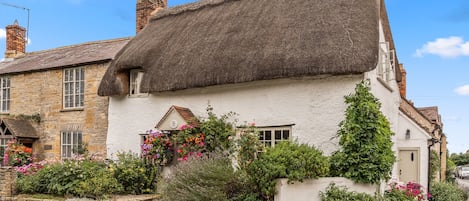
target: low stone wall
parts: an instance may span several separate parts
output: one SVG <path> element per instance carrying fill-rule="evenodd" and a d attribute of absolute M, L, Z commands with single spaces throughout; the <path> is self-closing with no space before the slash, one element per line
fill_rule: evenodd
<path fill-rule="evenodd" d="M 338 186 L 346 186 L 350 192 L 352 191 L 370 194 L 370 195 L 374 195 L 378 189 L 378 185 L 370 185 L 358 184 L 348 179 L 340 177 L 329 177 L 325 178 L 321 178 L 312 180 L 306 180 L 303 182 L 296 182 L 293 184 L 288 184 L 288 179 L 278 179 L 276 188 L 278 193 L 274 197 L 274 201 L 293 201 L 291 200 L 300 201 L 320 201 L 320 192 L 325 192 L 330 183 L 334 183 Z"/>
<path fill-rule="evenodd" d="M 4 200 L 11 197 L 15 194 L 15 188 L 16 176 L 16 171 L 11 167 L 0 167 L 0 199 L 3 200 Z"/>

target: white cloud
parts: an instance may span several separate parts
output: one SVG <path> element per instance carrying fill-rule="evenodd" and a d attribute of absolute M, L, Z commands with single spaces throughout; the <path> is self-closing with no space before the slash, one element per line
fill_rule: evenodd
<path fill-rule="evenodd" d="M 446 58 L 452 58 L 460 56 L 469 56 L 469 41 L 465 41 L 460 37 L 452 36 L 447 38 L 438 38 L 434 41 L 427 42 L 422 48 L 416 50 L 415 56 L 422 57 L 426 54 L 431 54 Z"/>
<path fill-rule="evenodd" d="M 457 94 L 464 96 L 469 95 L 469 85 L 465 85 L 460 87 L 459 87 L 454 90 Z"/>
<path fill-rule="evenodd" d="M 5 38 L 6 38 L 6 31 L 4 29 L 0 29 L 0 39 Z"/>

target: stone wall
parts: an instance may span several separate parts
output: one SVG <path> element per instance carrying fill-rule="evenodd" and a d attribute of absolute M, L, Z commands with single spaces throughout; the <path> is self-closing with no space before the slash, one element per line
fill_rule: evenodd
<path fill-rule="evenodd" d="M 1 200 L 5 200 L 6 198 L 10 198 L 11 196 L 15 194 L 15 189 L 16 173 L 12 167 L 0 167 L 0 198 Z"/>
<path fill-rule="evenodd" d="M 44 71 L 24 73 L 11 76 L 11 103 L 9 115 L 31 115 L 35 113 L 40 113 L 41 120 L 39 124 L 33 124 L 35 127 L 40 138 L 33 143 L 33 152 L 39 160 L 44 159 L 59 159 L 61 151 L 61 131 L 74 129 L 81 131 L 83 135 L 83 140 L 91 154 L 98 153 L 106 156 L 106 142 L 108 107 L 108 97 L 101 97 L 97 95 L 97 90 L 102 77 L 109 64 L 105 64 L 97 64 L 85 65 L 85 76 L 84 107 L 79 109 L 63 109 L 63 68 Z"/>

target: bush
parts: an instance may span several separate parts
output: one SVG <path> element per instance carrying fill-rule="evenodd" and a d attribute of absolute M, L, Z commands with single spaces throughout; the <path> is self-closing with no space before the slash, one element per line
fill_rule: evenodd
<path fill-rule="evenodd" d="M 436 182 L 431 185 L 431 193 L 432 201 L 450 201 L 448 200 L 455 201 L 465 201 L 469 198 L 468 197 L 467 193 L 465 192 L 457 186 L 453 184 L 444 182 Z"/>
<path fill-rule="evenodd" d="M 95 197 L 100 197 L 107 194 L 116 193 L 121 191 L 122 187 L 115 179 L 110 178 L 110 174 L 105 163 L 96 161 L 86 160 L 80 161 L 68 160 L 61 163 L 50 164 L 45 166 L 34 174 L 32 175 L 21 175 L 17 181 L 17 188 L 20 193 L 39 193 L 59 195 L 87 196 L 91 195 Z"/>
<path fill-rule="evenodd" d="M 193 200 L 216 200 L 221 201 L 234 200 L 256 200 L 256 195 L 249 192 L 249 186 L 244 184 L 246 181 L 240 172 L 234 172 L 231 162 L 229 159 L 212 155 L 212 157 L 192 158 L 188 161 L 179 163 L 175 168 L 172 176 L 168 178 L 166 183 L 163 187 L 161 192 L 163 201 L 171 201 L 176 200 L 180 201 Z"/>
<path fill-rule="evenodd" d="M 403 201 L 420 200 L 418 201 L 426 200 L 426 193 L 424 187 L 418 183 L 410 182 L 405 183 L 399 182 L 391 182 L 389 185 L 389 189 L 385 191 L 385 198 L 387 198 L 387 200 L 394 201 Z"/>
<path fill-rule="evenodd" d="M 106 197 L 109 195 L 116 194 L 123 192 L 123 187 L 113 175 L 107 168 L 96 169 L 96 172 L 91 172 L 90 177 L 79 183 L 79 187 L 77 190 L 77 194 L 82 197 L 93 197 L 97 198 Z"/>
<path fill-rule="evenodd" d="M 119 153 L 117 155 L 118 161 L 110 165 L 111 170 L 117 180 L 123 187 L 124 193 L 129 194 L 138 194 L 151 193 L 156 192 L 156 183 L 160 168 L 159 164 L 153 164 L 144 160 L 135 154 L 129 153 Z"/>
<path fill-rule="evenodd" d="M 370 91 L 368 83 L 362 82 L 355 87 L 355 93 L 345 97 L 345 103 L 349 105 L 346 111 L 346 118 L 339 125 L 339 129 L 337 133 L 340 138 L 339 144 L 342 148 L 331 156 L 331 168 L 335 171 L 332 176 L 342 176 L 350 179 L 358 183 L 376 184 L 383 180 L 389 179 L 395 159 L 394 153 L 392 149 L 392 142 L 391 137 L 393 134 L 391 130 L 389 122 L 380 110 L 381 105 L 379 101 Z"/>
<path fill-rule="evenodd" d="M 264 199 L 272 199 L 275 193 L 276 179 L 281 178 L 288 178 L 289 182 L 298 181 L 302 182 L 305 179 L 312 179 L 328 175 L 329 167 L 328 159 L 322 155 L 322 152 L 313 147 L 303 144 L 299 144 L 288 141 L 277 144 L 272 148 L 268 148 L 265 153 L 261 154 L 258 160 L 253 161 L 247 169 L 247 173 L 248 173 Z"/>
<path fill-rule="evenodd" d="M 378 200 L 373 196 L 365 193 L 350 192 L 346 187 L 340 187 L 336 186 L 333 182 L 326 188 L 326 193 L 320 192 L 320 196 L 322 201 L 374 201 Z"/>

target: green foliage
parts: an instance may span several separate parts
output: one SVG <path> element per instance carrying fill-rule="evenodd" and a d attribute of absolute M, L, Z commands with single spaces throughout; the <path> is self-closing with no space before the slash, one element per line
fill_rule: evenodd
<path fill-rule="evenodd" d="M 113 174 L 105 168 L 99 168 L 94 172 L 90 172 L 90 177 L 79 183 L 79 188 L 76 190 L 78 195 L 82 197 L 96 197 L 94 198 L 106 197 L 109 195 L 121 193 L 123 192 L 123 186 L 119 183 L 117 179 L 113 177 Z"/>
<path fill-rule="evenodd" d="M 137 194 L 152 193 L 156 191 L 156 187 L 157 177 L 159 173 L 160 167 L 159 165 L 154 165 L 141 159 L 137 154 L 127 153 L 119 153 L 117 155 L 118 159 L 115 163 L 110 165 L 111 170 L 117 180 L 124 188 L 124 193 L 129 194 Z"/>
<path fill-rule="evenodd" d="M 440 160 L 439 155 L 435 150 L 431 150 L 430 159 L 430 173 L 431 181 L 434 181 L 436 179 L 436 175 L 437 175 L 440 169 Z"/>
<path fill-rule="evenodd" d="M 258 132 L 254 126 L 255 125 L 251 125 L 240 129 L 239 137 L 237 137 L 233 144 L 234 148 L 233 149 L 236 153 L 237 162 L 240 168 L 241 169 L 245 170 L 257 157 L 258 152 L 262 150 L 263 147 L 259 140 Z"/>
<path fill-rule="evenodd" d="M 148 163 L 136 155 L 128 153 L 118 155 L 120 161 L 109 165 L 101 161 L 95 161 L 88 158 L 81 158 L 77 160 L 67 160 L 60 162 L 46 165 L 34 174 L 28 175 L 20 175 L 17 181 L 17 188 L 20 193 L 28 193 L 35 194 L 39 193 L 57 195 L 68 195 L 84 197 L 104 198 L 111 194 L 125 193 L 128 194 L 138 194 L 155 192 L 156 188 L 156 180 L 159 166 Z"/>
<path fill-rule="evenodd" d="M 229 139 L 230 137 L 235 135 L 234 124 L 229 120 L 236 114 L 232 112 L 223 115 L 219 117 L 213 113 L 213 108 L 209 105 L 207 109 L 208 118 L 203 121 L 200 126 L 201 131 L 205 136 L 206 151 L 211 152 L 217 152 L 219 153 L 227 151 L 231 147 Z"/>
<path fill-rule="evenodd" d="M 336 186 L 333 182 L 327 188 L 325 193 L 321 192 L 320 191 L 320 196 L 322 201 L 376 201 L 376 199 L 374 196 L 364 193 L 351 192 L 345 187 L 340 187 Z"/>
<path fill-rule="evenodd" d="M 107 194 L 121 192 L 122 187 L 116 180 L 112 178 L 109 172 L 107 172 L 107 167 L 105 163 L 88 160 L 78 161 L 68 160 L 61 163 L 50 164 L 41 169 L 35 175 L 21 176 L 17 179 L 17 188 L 20 193 L 39 193 L 59 195 L 63 195 L 86 196 L 90 195 L 95 197 L 99 197 Z"/>
<path fill-rule="evenodd" d="M 390 127 L 390 124 L 380 110 L 381 105 L 379 101 L 370 91 L 368 84 L 365 82 L 360 82 L 355 89 L 355 93 L 345 97 L 345 103 L 349 105 L 346 111 L 346 118 L 339 125 L 339 129 L 337 133 L 340 138 L 339 144 L 341 145 L 341 149 L 333 154 L 331 161 L 331 168 L 334 176 L 342 176 L 359 183 L 374 184 L 379 183 L 382 179 L 386 180 L 390 178 L 392 167 L 396 159 L 392 150 L 392 142 L 391 137 L 393 134 Z"/>
<path fill-rule="evenodd" d="M 256 184 L 259 191 L 265 199 L 271 199 L 275 193 L 276 178 L 288 178 L 289 182 L 298 181 L 302 182 L 305 179 L 312 179 L 328 175 L 329 169 L 328 159 L 322 155 L 322 152 L 313 147 L 303 144 L 299 144 L 288 141 L 277 144 L 274 148 L 268 148 L 265 153 L 261 154 L 258 160 L 253 161 L 251 165 L 247 168 L 247 172 L 251 177 L 254 184 Z"/>
<path fill-rule="evenodd" d="M 443 182 L 436 182 L 431 185 L 431 191 L 432 201 L 465 201 L 469 198 L 468 197 L 467 193 L 454 184 Z"/>
<path fill-rule="evenodd" d="M 161 192 L 163 201 L 171 201 L 176 200 L 180 201 L 193 200 L 213 200 L 226 201 L 230 200 L 235 201 L 248 199 L 255 200 L 255 194 L 249 193 L 249 186 L 244 184 L 246 181 L 240 172 L 235 172 L 229 159 L 221 157 L 212 154 L 211 157 L 193 158 L 185 162 L 179 163 L 175 168 L 174 173 L 167 181 Z"/>
<path fill-rule="evenodd" d="M 412 196 L 407 195 L 406 192 L 407 191 L 404 191 L 396 189 L 392 189 L 389 191 L 385 191 L 384 197 L 386 201 L 415 201 L 416 199 Z"/>
<path fill-rule="evenodd" d="M 465 153 L 458 153 L 460 154 L 453 153 L 452 155 L 451 153 L 450 160 L 453 161 L 456 166 L 461 166 L 468 165 L 469 163 L 469 154 Z"/>
<path fill-rule="evenodd" d="M 446 170 L 445 174 L 446 176 L 446 182 L 454 183 L 456 178 L 455 177 L 454 173 L 456 170 L 456 166 L 447 154 L 446 161 Z"/>

